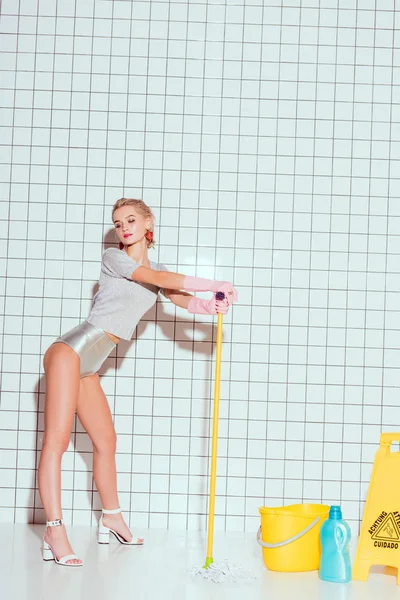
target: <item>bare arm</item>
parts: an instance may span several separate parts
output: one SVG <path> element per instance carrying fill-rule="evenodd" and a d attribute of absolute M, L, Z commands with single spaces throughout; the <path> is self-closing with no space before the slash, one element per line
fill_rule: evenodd
<path fill-rule="evenodd" d="M 176 305 L 182 308 L 187 309 L 191 298 L 194 296 L 185 292 L 182 292 L 170 289 L 164 289 L 163 295 Z"/>
<path fill-rule="evenodd" d="M 160 271 L 142 266 L 138 266 L 130 275 L 131 279 L 142 283 L 146 283 L 154 285 L 164 290 L 166 289 L 171 291 L 176 290 L 188 292 L 195 291 L 223 292 L 224 296 L 224 303 L 229 306 L 238 299 L 238 295 L 232 284 L 228 282 L 208 279 L 199 277 L 194 277 L 168 271 Z M 185 308 L 190 312 L 196 307 L 197 312 L 201 309 L 199 314 L 214 314 L 215 305 L 215 301 L 208 301 L 212 305 L 203 306 L 204 302 L 197 298 L 192 297 L 192 303 L 189 297 L 188 301 L 184 294 L 178 294 L 174 293 L 175 299 L 170 299 L 176 304 Z"/>
<path fill-rule="evenodd" d="M 140 266 L 133 272 L 131 276 L 133 280 L 146 283 L 150 283 L 163 289 L 163 295 L 176 305 L 187 310 L 190 299 L 194 296 L 183 291 L 179 291 L 183 285 L 183 280 L 185 276 L 183 275 L 167 271 L 159 271 Z M 171 287 L 171 283 L 180 286 L 176 288 Z M 164 282 L 168 279 L 168 286 L 167 288 Z"/>
<path fill-rule="evenodd" d="M 131 278 L 135 281 L 152 284 L 164 289 L 177 290 L 182 290 L 183 288 L 185 275 L 180 274 L 168 271 L 159 271 L 142 266 L 140 266 L 133 271 Z"/>

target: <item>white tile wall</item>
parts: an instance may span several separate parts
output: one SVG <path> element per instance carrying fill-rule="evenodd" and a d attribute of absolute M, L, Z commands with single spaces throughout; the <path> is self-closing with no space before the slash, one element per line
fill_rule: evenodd
<path fill-rule="evenodd" d="M 334 0 L 167 1 L 95 0 L 3 0 L 1 11 L 1 194 L 2 378 L 0 450 L 0 520 L 39 523 L 43 518 L 35 471 L 41 447 L 45 385 L 41 357 L 54 338 L 86 318 L 94 294 L 104 242 L 111 242 L 110 206 L 120 196 L 142 197 L 156 211 L 158 248 L 150 256 L 178 272 L 233 280 L 241 299 L 225 320 L 216 516 L 217 529 L 257 530 L 259 506 L 307 502 L 340 503 L 353 531 L 357 532 L 380 431 L 399 429 L 400 169 L 399 17 L 393 0 L 357 3 Z M 211 318 L 193 317 L 163 301 L 142 320 L 133 343 L 121 343 L 102 368 L 102 383 L 112 409 L 118 436 L 118 468 L 121 505 L 137 526 L 195 528 L 206 526 L 214 330 Z M 63 463 L 63 505 L 66 522 L 90 524 L 100 504 L 92 479 L 91 444 L 77 421 Z"/>

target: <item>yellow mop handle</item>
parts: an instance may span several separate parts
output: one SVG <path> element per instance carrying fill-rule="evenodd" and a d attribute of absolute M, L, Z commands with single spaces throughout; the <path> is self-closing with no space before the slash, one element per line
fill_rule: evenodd
<path fill-rule="evenodd" d="M 222 331 L 223 315 L 218 312 L 218 323 L 216 349 L 216 364 L 215 371 L 214 394 L 214 408 L 213 423 L 212 446 L 211 474 L 210 479 L 209 521 L 208 522 L 208 542 L 206 563 L 204 568 L 207 568 L 213 561 L 212 555 L 213 547 L 214 522 L 215 500 L 216 477 L 217 455 L 218 433 L 219 404 L 220 394 L 220 381 L 221 367 L 222 345 Z"/>

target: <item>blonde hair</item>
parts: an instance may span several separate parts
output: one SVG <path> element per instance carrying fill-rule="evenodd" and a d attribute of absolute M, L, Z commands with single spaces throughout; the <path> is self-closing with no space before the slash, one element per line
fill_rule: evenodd
<path fill-rule="evenodd" d="M 152 223 L 150 227 L 149 231 L 154 231 L 154 227 L 155 219 L 154 215 L 150 208 L 146 205 L 144 201 L 137 199 L 121 198 L 115 202 L 112 211 L 112 219 L 113 221 L 114 212 L 119 208 L 123 206 L 129 205 L 133 205 L 140 214 L 145 218 L 151 219 Z M 154 248 L 155 244 L 154 236 L 152 240 L 146 240 L 148 248 Z"/>

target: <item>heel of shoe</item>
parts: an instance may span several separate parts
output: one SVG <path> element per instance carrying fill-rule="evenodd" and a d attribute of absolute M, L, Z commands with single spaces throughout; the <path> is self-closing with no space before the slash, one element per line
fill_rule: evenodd
<path fill-rule="evenodd" d="M 98 543 L 103 544 L 109 544 L 109 532 L 100 532 L 99 530 L 98 535 Z"/>
<path fill-rule="evenodd" d="M 49 545 L 44 541 L 43 544 L 43 560 L 47 561 L 52 560 L 54 560 L 54 556 L 52 551 Z"/>
<path fill-rule="evenodd" d="M 109 542 L 110 532 L 109 528 L 105 527 L 102 522 L 102 518 L 100 518 L 98 529 L 98 543 L 104 544 L 108 544 Z"/>

